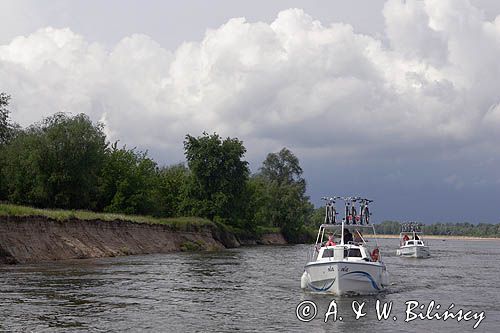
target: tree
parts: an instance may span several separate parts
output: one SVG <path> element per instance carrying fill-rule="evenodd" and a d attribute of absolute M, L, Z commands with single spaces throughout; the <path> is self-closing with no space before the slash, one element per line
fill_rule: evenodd
<path fill-rule="evenodd" d="M 10 111 L 8 109 L 9 101 L 11 97 L 8 95 L 2 92 L 1 94 L 0 92 L 0 145 L 5 144 L 8 140 L 10 136 L 10 130 L 11 126 L 9 122 L 9 115 Z"/>
<path fill-rule="evenodd" d="M 312 212 L 313 208 L 308 198 L 305 194 L 306 190 L 306 183 L 302 176 L 303 172 L 298 159 L 290 150 L 284 148 L 277 153 L 270 153 L 266 158 L 260 170 L 260 176 L 265 183 L 265 194 L 266 199 L 264 205 L 260 207 L 259 214 L 261 221 L 267 221 L 273 226 L 281 228 L 285 236 L 291 241 L 295 241 L 301 228 L 306 224 Z"/>
<path fill-rule="evenodd" d="M 247 183 L 248 199 L 248 206 L 250 223 L 254 230 L 256 226 L 267 227 L 273 226 L 268 219 L 269 217 L 269 213 L 267 209 L 267 204 L 271 199 L 267 181 L 259 174 L 256 174 L 251 176 Z"/>
<path fill-rule="evenodd" d="M 164 217 L 173 217 L 180 216 L 182 211 L 182 203 L 185 199 L 186 187 L 190 176 L 189 171 L 184 164 L 179 164 L 162 168 L 158 171 L 158 179 L 157 183 L 159 195 L 158 208 L 158 215 Z"/>
<path fill-rule="evenodd" d="M 0 200 L 5 200 L 7 197 L 6 181 L 3 174 L 2 170 L 4 169 L 5 165 L 6 158 L 4 150 L 6 144 L 18 133 L 20 128 L 17 124 L 10 121 L 9 116 L 10 112 L 8 108 L 9 103 L 11 96 L 2 92 L 0 95 Z"/>
<path fill-rule="evenodd" d="M 279 185 L 294 184 L 301 186 L 305 189 L 305 181 L 302 177 L 303 172 L 298 159 L 289 149 L 283 148 L 277 153 L 271 153 L 267 155 L 260 170 L 262 177 Z"/>
<path fill-rule="evenodd" d="M 117 148 L 116 142 L 105 157 L 100 180 L 99 193 L 100 191 L 100 205 L 98 208 L 108 212 L 118 212 L 130 214 L 140 214 L 155 215 L 157 212 L 157 202 L 158 196 L 156 184 L 157 182 L 157 164 L 151 159 L 147 157 L 147 152 L 136 152 L 135 149 Z"/>
<path fill-rule="evenodd" d="M 43 185 L 41 184 L 38 165 L 41 163 L 42 158 L 40 152 L 40 148 L 42 144 L 40 136 L 31 129 L 19 133 L 14 140 L 10 140 L 9 144 L 4 145 L 0 152 L 1 174 L 0 178 L 2 199 L 7 199 L 13 202 L 41 206 L 45 204 L 43 192 Z"/>
<path fill-rule="evenodd" d="M 401 231 L 401 226 L 400 222 L 394 221 L 383 221 L 382 223 L 375 225 L 375 229 L 378 234 L 399 234 Z"/>
<path fill-rule="evenodd" d="M 218 218 L 237 226 L 242 223 L 245 200 L 244 195 L 249 174 L 248 163 L 242 159 L 246 151 L 243 143 L 236 138 L 227 138 L 223 140 L 218 134 L 211 134 L 204 133 L 199 138 L 187 134 L 184 142 L 185 154 L 191 174 L 188 189 L 187 198 L 183 208 L 192 215 L 197 215 L 211 219 Z"/>
<path fill-rule="evenodd" d="M 101 124 L 94 125 L 86 115 L 80 114 L 72 117 L 62 113 L 58 113 L 27 129 L 17 134 L 4 148 L 4 166 L 1 170 L 5 180 L 7 194 L 10 200 L 19 203 L 25 203 L 43 207 L 56 207 L 73 209 L 80 208 L 92 209 L 96 204 L 96 198 L 97 182 L 107 146 Z"/>
<path fill-rule="evenodd" d="M 313 211 L 308 222 L 309 222 L 308 225 L 317 228 L 322 224 L 325 222 L 325 208 L 324 206 L 320 206 Z"/>
<path fill-rule="evenodd" d="M 3 180 L 3 176 L 1 171 L 3 168 L 3 162 L 6 158 L 2 155 L 3 151 L 2 150 L 3 146 L 7 140 L 9 111 L 7 107 L 9 103 L 10 96 L 9 96 L 2 92 L 0 95 L 0 200 L 4 199 L 6 194 L 5 185 L 5 181 Z"/>

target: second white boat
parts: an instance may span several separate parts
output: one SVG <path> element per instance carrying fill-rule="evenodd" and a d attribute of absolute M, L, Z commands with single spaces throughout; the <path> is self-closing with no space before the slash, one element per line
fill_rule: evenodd
<path fill-rule="evenodd" d="M 430 257 L 430 252 L 429 248 L 425 243 L 423 239 L 423 233 L 419 224 L 410 223 L 408 224 L 403 224 L 402 229 L 399 240 L 400 240 L 400 248 L 396 252 L 397 255 L 402 257 L 419 258 L 426 258 Z"/>

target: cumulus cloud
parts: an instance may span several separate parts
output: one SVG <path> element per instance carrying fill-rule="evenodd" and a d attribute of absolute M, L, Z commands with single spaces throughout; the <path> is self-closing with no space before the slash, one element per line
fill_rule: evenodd
<path fill-rule="evenodd" d="M 27 125 L 57 111 L 84 112 L 96 120 L 104 120 L 111 140 L 121 139 L 125 143 L 156 150 L 160 160 L 169 162 L 182 159 L 182 139 L 186 133 L 217 132 L 225 136 L 236 136 L 245 141 L 251 158 L 263 159 L 264 153 L 288 146 L 305 158 L 325 156 L 354 160 L 379 156 L 408 156 L 459 155 L 466 151 L 472 159 L 479 153 L 478 148 L 498 151 L 500 107 L 500 16 L 490 22 L 466 0 L 443 0 L 409 1 L 389 0 L 382 11 L 387 25 L 384 39 L 356 33 L 355 27 L 342 23 L 319 22 L 300 9 L 290 9 L 279 12 L 273 23 L 248 22 L 243 18 L 233 18 L 215 30 L 208 30 L 202 40 L 184 43 L 175 50 L 167 50 L 146 35 L 131 35 L 110 48 L 89 41 L 69 29 L 44 28 L 0 46 L 0 88 L 13 95 L 13 115 L 16 121 Z"/>

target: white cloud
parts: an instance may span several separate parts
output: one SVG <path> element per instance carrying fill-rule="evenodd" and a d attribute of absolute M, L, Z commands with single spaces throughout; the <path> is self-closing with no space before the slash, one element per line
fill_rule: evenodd
<path fill-rule="evenodd" d="M 203 40 L 183 44 L 176 50 L 167 50 L 146 35 L 131 35 L 109 49 L 98 43 L 91 43 L 69 29 L 44 28 L 0 46 L 0 89 L 13 95 L 12 106 L 14 119 L 27 125 L 57 111 L 86 112 L 96 120 L 104 119 L 112 139 L 165 153 L 164 161 L 181 160 L 183 135 L 217 131 L 225 136 L 236 136 L 244 140 L 251 158 L 262 159 L 265 153 L 287 146 L 304 156 L 318 159 L 335 153 L 337 159 L 400 153 L 411 159 L 414 152 L 431 156 L 438 154 L 452 155 L 468 145 L 491 147 L 499 139 L 500 63 L 500 16 L 490 22 L 466 1 L 409 1 L 389 0 L 383 12 L 386 22 L 386 40 L 356 33 L 349 24 L 318 22 L 298 8 L 282 11 L 272 23 L 250 23 L 242 18 L 233 18 L 217 29 L 207 31 Z M 472 148 L 471 156 L 480 153 Z"/>

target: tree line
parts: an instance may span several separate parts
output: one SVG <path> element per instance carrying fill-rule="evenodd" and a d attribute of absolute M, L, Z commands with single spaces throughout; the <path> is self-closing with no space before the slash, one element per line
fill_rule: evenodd
<path fill-rule="evenodd" d="M 489 237 L 500 237 L 500 223 L 496 224 L 489 224 L 485 223 L 473 224 L 464 222 L 462 223 L 436 223 L 423 226 L 423 233 L 430 235 L 455 236 Z M 397 221 L 385 221 L 375 226 L 376 232 L 380 234 L 399 234 L 401 230 L 401 224 Z"/>
<path fill-rule="evenodd" d="M 71 115 L 58 112 L 24 129 L 9 120 L 9 96 L 3 93 L 0 96 L 0 200 L 42 208 L 80 209 L 96 211 L 146 215 L 161 217 L 193 216 L 204 217 L 233 229 L 237 233 L 250 236 L 269 230 L 281 230 L 289 241 L 296 241 L 308 232 L 303 227 L 310 222 L 313 206 L 306 195 L 306 185 L 298 158 L 286 148 L 274 153 L 269 153 L 257 173 L 251 174 L 248 164 L 244 159 L 246 149 L 241 141 L 236 138 L 223 138 L 217 134 L 204 133 L 198 136 L 186 135 L 184 142 L 185 164 L 161 166 L 145 152 L 108 142 L 102 124 L 92 122 L 86 114 Z"/>

